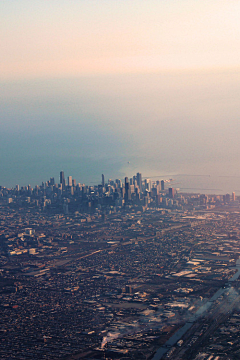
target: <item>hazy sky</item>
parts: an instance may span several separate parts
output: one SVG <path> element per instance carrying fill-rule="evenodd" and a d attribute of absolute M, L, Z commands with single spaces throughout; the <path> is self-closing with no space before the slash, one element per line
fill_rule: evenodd
<path fill-rule="evenodd" d="M 53 176 L 58 177 L 59 171 L 63 169 L 79 181 L 96 181 L 104 171 L 108 177 L 132 176 L 138 170 L 148 175 L 159 173 L 189 173 L 240 174 L 240 120 L 239 108 L 240 86 L 240 1 L 190 0 L 83 0 L 13 1 L 0 2 L 0 158 L 1 162 L 0 185 L 11 186 L 17 183 L 34 185 Z"/>
<path fill-rule="evenodd" d="M 1 34 L 1 77 L 6 79 L 19 77 L 58 76 L 65 76 L 81 74 L 156 71 L 168 69 L 210 68 L 239 66 L 240 46 L 240 24 L 239 20 L 240 10 L 240 2 L 233 0 L 150 0 L 146 1 L 126 0 L 78 0 L 18 1 L 11 0 L 0 2 L 1 16 L 0 28 Z"/>

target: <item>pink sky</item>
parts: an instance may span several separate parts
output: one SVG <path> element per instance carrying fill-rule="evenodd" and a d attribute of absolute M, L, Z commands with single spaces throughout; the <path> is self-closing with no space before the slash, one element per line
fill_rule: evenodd
<path fill-rule="evenodd" d="M 239 20 L 240 10 L 240 1 L 205 0 L 197 1 L 190 0 L 180 1 L 157 1 L 153 0 L 145 1 L 116 1 L 112 0 L 92 1 L 30 1 L 24 0 L 20 2 L 2 2 L 0 6 L 1 12 L 0 32 L 1 30 L 0 49 L 1 58 L 0 67 L 0 78 L 6 79 L 44 77 L 73 76 L 94 74 L 136 72 L 152 72 L 176 69 L 231 68 L 238 68 L 240 59 L 240 24 Z"/>

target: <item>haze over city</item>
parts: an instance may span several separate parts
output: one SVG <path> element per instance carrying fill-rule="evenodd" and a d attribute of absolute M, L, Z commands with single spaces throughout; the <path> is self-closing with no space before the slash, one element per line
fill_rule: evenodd
<path fill-rule="evenodd" d="M 97 182 L 102 171 L 107 177 L 120 178 L 140 171 L 146 176 L 174 174 L 211 175 L 240 175 L 238 163 L 240 154 L 239 135 L 239 67 L 240 49 L 239 1 L 131 1 L 84 1 L 68 2 L 64 1 L 32 2 L 24 0 L 18 3 L 11 1 L 1 3 L 1 66 L 0 79 L 1 165 L 0 185 L 9 186 L 30 184 L 35 185 L 52 175 L 57 177 L 60 168 L 75 176 L 81 182 Z M 230 189 L 216 182 L 215 187 L 223 191 L 238 190 L 237 184 L 231 184 Z M 206 188 L 195 178 L 192 188 Z M 181 187 L 189 187 L 188 183 L 183 182 Z"/>

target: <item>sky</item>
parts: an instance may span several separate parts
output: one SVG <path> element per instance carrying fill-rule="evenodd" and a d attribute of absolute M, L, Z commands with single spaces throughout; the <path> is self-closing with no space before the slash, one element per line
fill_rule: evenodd
<path fill-rule="evenodd" d="M 187 0 L 100 0 L 52 0 L 44 1 L 11 0 L 0 2 L 0 159 L 1 163 L 0 184 L 4 186 L 25 185 L 29 183 L 33 186 L 54 176 L 58 180 L 60 170 L 82 182 L 88 183 L 100 181 L 101 173 L 113 178 L 133 175 L 136 171 L 140 171 L 146 176 L 160 174 L 183 174 L 240 175 L 239 163 L 240 153 L 239 131 L 240 59 L 240 1 L 206 0 L 199 1 Z"/>

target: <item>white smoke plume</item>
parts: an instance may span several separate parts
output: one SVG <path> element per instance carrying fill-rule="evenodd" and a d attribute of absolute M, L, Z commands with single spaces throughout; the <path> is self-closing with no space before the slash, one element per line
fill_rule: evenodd
<path fill-rule="evenodd" d="M 130 324 L 122 324 L 118 326 L 118 331 L 109 331 L 102 341 L 101 345 L 101 349 L 103 349 L 107 343 L 112 341 L 118 338 L 122 338 L 125 336 L 156 329 L 160 330 L 164 327 L 170 325 L 176 325 L 180 323 L 185 322 L 192 318 L 194 314 L 189 313 L 187 309 L 180 314 L 174 310 L 174 313 L 169 311 L 169 314 L 163 313 L 164 307 L 159 306 L 158 311 L 150 310 L 148 309 L 142 312 L 142 313 L 138 320 L 136 320 Z M 194 301 L 194 308 L 204 307 L 204 303 L 208 300 L 201 297 L 202 300 Z"/>
<path fill-rule="evenodd" d="M 103 349 L 105 345 L 109 342 L 110 342 L 115 339 L 117 339 L 120 335 L 120 333 L 118 332 L 113 333 L 109 332 L 107 335 L 107 336 L 104 337 L 101 344 L 101 349 Z"/>

